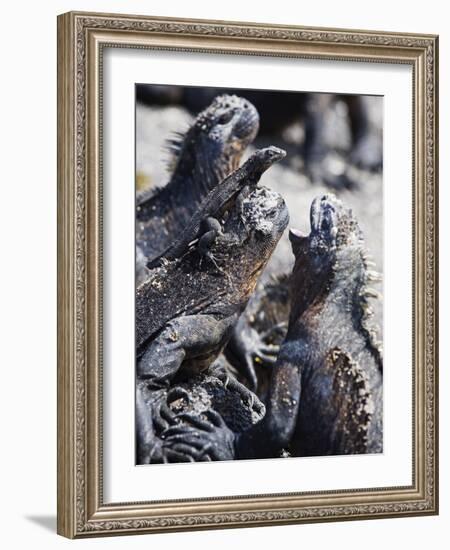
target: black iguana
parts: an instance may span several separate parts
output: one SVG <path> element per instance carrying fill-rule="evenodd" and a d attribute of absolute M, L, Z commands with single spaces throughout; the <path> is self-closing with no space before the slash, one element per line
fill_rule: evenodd
<path fill-rule="evenodd" d="M 147 448 L 151 443 L 151 397 L 157 392 L 166 390 L 177 381 L 190 378 L 207 369 L 222 351 L 228 340 L 234 325 L 245 307 L 263 269 L 288 223 L 288 213 L 285 203 L 279 194 L 262 187 L 254 189 L 245 197 L 236 196 L 232 202 L 221 232 L 210 245 L 210 251 L 220 269 L 201 261 L 196 248 L 189 249 L 182 258 L 164 263 L 161 267 L 151 270 L 149 278 L 138 287 L 136 297 L 136 321 L 137 387 L 138 394 L 137 409 L 138 434 L 143 434 L 148 440 L 138 441 L 138 448 Z M 250 400 L 254 394 L 247 390 Z"/>
<path fill-rule="evenodd" d="M 136 242 L 139 252 L 150 260 L 162 253 L 181 233 L 207 194 L 237 167 L 247 146 L 254 140 L 259 127 L 259 116 L 255 108 L 249 101 L 236 96 L 220 95 L 214 99 L 210 105 L 198 115 L 189 130 L 184 134 L 178 134 L 170 143 L 173 171 L 170 181 L 162 188 L 148 197 L 138 198 L 136 212 Z"/>
<path fill-rule="evenodd" d="M 307 236 L 291 229 L 290 234 L 295 260 L 291 283 L 292 301 L 288 332 L 282 345 L 272 374 L 266 416 L 249 441 L 241 440 L 240 451 L 242 457 L 254 454 L 253 443 L 261 456 L 278 456 L 282 449 L 287 449 L 292 456 L 343 454 L 382 452 L 382 360 L 381 347 L 376 338 L 376 327 L 371 324 L 370 298 L 378 294 L 367 285 L 379 277 L 369 266 L 362 233 L 350 210 L 346 209 L 333 195 L 326 195 L 314 200 L 311 207 L 311 233 Z M 265 442 L 258 437 L 260 429 L 266 436 Z"/>

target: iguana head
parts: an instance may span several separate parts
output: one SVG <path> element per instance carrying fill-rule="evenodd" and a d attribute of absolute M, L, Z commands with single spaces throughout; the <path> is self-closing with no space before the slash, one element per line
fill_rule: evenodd
<path fill-rule="evenodd" d="M 289 235 L 295 257 L 295 263 L 292 276 L 292 299 L 291 322 L 296 320 L 307 309 L 311 307 L 319 308 L 332 293 L 334 301 L 350 311 L 354 308 L 364 309 L 368 307 L 367 298 L 376 293 L 367 287 L 368 283 L 377 279 L 378 275 L 368 267 L 367 255 L 361 230 L 350 209 L 345 208 L 341 201 L 331 194 L 315 198 L 312 203 L 310 213 L 311 232 L 306 235 L 295 229 L 291 229 Z"/>
<path fill-rule="evenodd" d="M 196 117 L 195 121 L 186 133 L 177 135 L 169 143 L 174 171 L 174 177 L 186 178 L 190 174 L 203 192 L 211 189 L 220 181 L 238 167 L 242 156 L 246 148 L 254 139 L 259 129 L 259 115 L 254 106 L 247 100 L 234 95 L 222 95 L 216 97 L 210 105 Z"/>
<path fill-rule="evenodd" d="M 245 192 L 238 197 L 223 226 L 223 235 L 217 239 L 212 252 L 219 261 L 221 267 L 229 273 L 230 280 L 237 290 L 237 294 L 243 299 L 248 299 L 256 284 L 259 275 L 269 259 L 288 224 L 289 216 L 287 207 L 281 195 L 265 187 L 256 187 L 247 196 Z"/>
<path fill-rule="evenodd" d="M 275 146 L 269 146 L 258 150 L 253 153 L 242 166 L 243 175 L 246 179 L 246 185 L 257 184 L 259 181 L 263 173 L 269 169 L 272 165 L 281 160 L 286 156 L 286 151 Z"/>

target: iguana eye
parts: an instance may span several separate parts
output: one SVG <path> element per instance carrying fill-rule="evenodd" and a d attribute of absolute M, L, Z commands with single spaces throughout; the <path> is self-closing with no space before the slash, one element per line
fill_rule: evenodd
<path fill-rule="evenodd" d="M 234 114 L 233 111 L 230 110 L 224 113 L 218 118 L 217 123 L 223 125 L 228 123 L 232 119 Z"/>

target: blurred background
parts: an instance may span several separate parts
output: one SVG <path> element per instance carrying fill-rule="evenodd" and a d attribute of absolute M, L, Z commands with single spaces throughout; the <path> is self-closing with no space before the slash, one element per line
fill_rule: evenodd
<path fill-rule="evenodd" d="M 218 94 L 236 94 L 251 101 L 260 114 L 260 130 L 253 144 L 249 146 L 243 160 L 256 149 L 269 145 L 275 145 L 287 150 L 287 157 L 264 174 L 260 183 L 274 189 L 284 197 L 290 212 L 290 226 L 309 233 L 309 209 L 314 196 L 333 191 L 354 212 L 364 233 L 367 249 L 372 256 L 379 272 L 383 273 L 383 218 L 382 151 L 383 97 L 224 88 L 211 88 L 136 84 L 136 184 L 138 192 L 166 184 L 170 177 L 169 166 L 170 153 L 166 143 L 176 132 L 186 131 L 197 114 L 208 106 Z M 266 269 L 263 278 L 273 273 L 290 273 L 294 260 L 286 231 Z M 377 300 L 374 307 L 377 320 L 382 328 L 382 302 Z M 382 283 L 376 287 L 381 292 Z"/>

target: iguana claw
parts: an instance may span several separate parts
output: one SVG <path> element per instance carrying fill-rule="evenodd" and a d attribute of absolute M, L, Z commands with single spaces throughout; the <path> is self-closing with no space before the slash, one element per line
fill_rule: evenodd
<path fill-rule="evenodd" d="M 215 410 L 208 410 L 200 415 L 187 413 L 179 415 L 179 425 L 169 428 L 164 434 L 163 451 L 168 460 L 174 462 L 225 460 L 232 460 L 234 456 L 234 434 L 227 426 L 221 416 Z"/>

